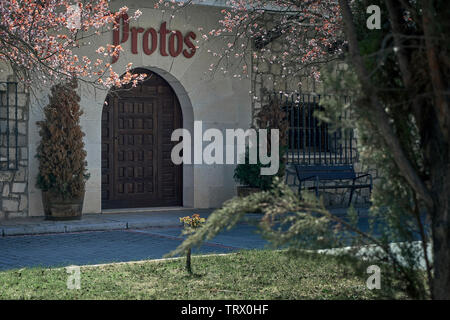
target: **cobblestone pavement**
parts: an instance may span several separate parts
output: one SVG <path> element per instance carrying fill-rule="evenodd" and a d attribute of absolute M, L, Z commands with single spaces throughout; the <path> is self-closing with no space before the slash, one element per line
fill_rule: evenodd
<path fill-rule="evenodd" d="M 81 265 L 144 260 L 161 258 L 182 243 L 181 228 L 170 228 L 156 228 L 70 233 L 0 237 L 0 270 L 4 270 L 28 267 L 59 267 L 71 265 Z M 225 253 L 243 249 L 259 249 L 264 247 L 266 242 L 257 235 L 253 226 L 241 224 L 231 230 L 221 234 L 198 249 L 192 253 Z"/>

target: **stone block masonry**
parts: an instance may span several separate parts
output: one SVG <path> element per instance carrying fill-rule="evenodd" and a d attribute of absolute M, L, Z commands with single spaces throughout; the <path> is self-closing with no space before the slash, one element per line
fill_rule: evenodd
<path fill-rule="evenodd" d="M 15 87 L 12 95 L 10 92 L 9 129 L 9 142 L 6 123 L 9 119 L 3 113 L 8 112 L 4 109 L 0 117 L 0 161 L 3 162 L 7 161 L 8 155 L 11 163 L 17 163 L 17 168 L 10 164 L 10 169 L 3 165 L 0 171 L 0 220 L 5 219 L 9 219 L 28 216 L 28 142 L 29 96 L 27 90 L 24 86 L 19 84 L 17 88 L 17 128 L 14 120 L 16 115 L 15 106 L 15 101 L 11 100 L 15 93 Z M 8 76 L 7 81 L 14 81 L 13 76 Z M 16 146 L 15 134 L 17 132 L 17 144 Z M 3 104 L 1 108 L 7 108 Z M 2 97 L 7 97 L 3 93 Z M 0 90 L 6 90 L 5 87 Z"/>
<path fill-rule="evenodd" d="M 259 50 L 254 47 L 254 54 L 251 61 L 252 67 L 251 80 L 252 78 L 252 113 L 253 125 L 256 126 L 255 116 L 262 107 L 270 102 L 270 98 L 275 94 L 283 93 L 288 95 L 281 98 L 289 100 L 291 96 L 299 93 L 310 94 L 324 94 L 326 91 L 321 82 L 317 82 L 310 74 L 309 68 L 299 68 L 302 72 L 288 65 L 284 66 L 277 61 L 274 62 L 271 56 L 275 56 L 279 57 L 288 51 L 288 45 L 280 38 L 272 41 Z M 376 169 L 363 167 L 357 148 L 359 135 L 356 129 L 351 142 L 341 155 L 348 157 L 350 163 L 354 163 L 355 171 L 358 172 L 371 173 L 375 185 L 378 178 L 378 172 Z M 350 194 L 349 189 L 341 188 L 343 189 L 331 189 L 321 190 L 320 194 L 323 198 L 325 205 L 331 207 L 343 207 L 347 206 Z M 357 205 L 370 205 L 370 194 L 368 189 L 356 189 L 354 193 L 352 204 Z M 267 20 L 259 22 L 266 25 L 266 29 L 270 30 L 274 26 L 270 16 L 267 16 Z M 346 185 L 350 181 L 330 181 L 329 183 L 323 182 L 322 185 Z M 288 152 L 286 156 L 286 162 L 293 162 L 297 151 Z M 331 151 L 327 151 L 327 156 L 331 157 L 335 157 L 335 153 Z M 291 178 L 287 183 L 292 185 L 294 182 Z M 323 163 L 323 161 L 318 162 L 314 159 L 315 164 Z M 339 68 L 346 67 L 343 63 Z"/>

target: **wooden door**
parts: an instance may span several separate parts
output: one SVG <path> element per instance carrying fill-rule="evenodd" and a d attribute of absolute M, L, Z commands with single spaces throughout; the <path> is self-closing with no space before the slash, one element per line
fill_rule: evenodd
<path fill-rule="evenodd" d="M 150 78 L 136 88 L 128 88 L 108 95 L 102 116 L 102 208 L 130 208 L 164 206 L 177 206 L 182 205 L 182 166 L 173 164 L 171 160 L 171 151 L 176 142 L 171 142 L 171 135 L 174 130 L 182 126 L 182 115 L 178 100 L 170 85 L 164 79 L 152 73 Z"/>

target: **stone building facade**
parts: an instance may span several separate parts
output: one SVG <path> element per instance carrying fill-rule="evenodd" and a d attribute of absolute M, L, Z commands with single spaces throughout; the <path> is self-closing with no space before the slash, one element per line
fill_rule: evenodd
<path fill-rule="evenodd" d="M 147 88 L 140 86 L 135 95 L 143 94 L 144 102 L 124 96 L 111 100 L 110 91 L 97 89 L 81 84 L 78 90 L 84 114 L 81 120 L 81 125 L 84 132 L 90 178 L 87 183 L 83 209 L 84 214 L 106 212 L 112 208 L 133 212 L 132 203 L 138 203 L 140 207 L 155 206 L 137 194 L 148 189 L 159 194 L 156 206 L 180 206 L 198 208 L 218 208 L 225 201 L 236 195 L 236 183 L 233 178 L 235 165 L 183 164 L 178 178 L 174 178 L 173 173 L 167 165 L 167 146 L 162 145 L 161 149 L 146 150 L 133 147 L 158 134 L 152 131 L 178 114 L 181 127 L 189 130 L 194 138 L 194 123 L 201 121 L 203 132 L 212 127 L 223 132 L 227 129 L 247 129 L 252 126 L 255 113 L 266 102 L 269 92 L 318 92 L 318 84 L 309 78 L 291 78 L 287 81 L 282 66 L 253 59 L 248 78 L 236 78 L 229 74 L 216 73 L 212 75 L 208 71 L 210 65 L 217 61 L 208 51 L 221 52 L 227 45 L 228 40 L 220 37 L 211 41 L 202 41 L 199 30 L 215 29 L 221 16 L 221 6 L 193 5 L 174 17 L 170 11 L 154 10 L 152 1 L 139 0 L 135 1 L 111 1 L 112 7 L 117 9 L 126 4 L 132 12 L 138 9 L 143 13 L 138 21 L 131 22 L 130 28 L 135 28 L 137 37 L 122 44 L 124 50 L 112 67 L 120 73 L 130 61 L 136 67 L 155 75 L 156 81 Z M 9 160 L 17 162 L 17 168 L 0 170 L 0 219 L 44 215 L 40 190 L 36 186 L 38 163 L 35 154 L 40 139 L 36 122 L 43 119 L 42 109 L 48 102 L 49 88 L 31 88 L 32 95 L 19 83 L 17 93 L 17 123 L 9 127 L 11 139 L 17 139 L 16 149 L 9 153 Z M 150 54 L 144 47 L 144 38 L 162 28 L 177 31 L 184 37 L 183 52 L 174 47 L 168 47 L 166 53 L 159 48 Z M 91 41 L 94 45 L 86 44 L 78 54 L 95 58 L 95 49 L 113 41 L 113 32 L 100 35 Z M 5 115 L 2 115 L 0 157 L 0 162 L 4 163 L 7 157 Z M 160 174 L 159 178 L 149 184 L 141 178 L 146 175 L 146 170 L 153 170 L 153 175 Z M 0 74 L 0 82 L 12 81 L 11 72 L 5 66 Z M 345 202 L 330 194 L 329 204 L 338 205 Z M 274 52 L 281 52 L 282 48 L 278 42 L 269 44 Z M 364 202 L 369 199 L 363 190 L 357 201 Z M 162 144 L 166 136 L 161 136 L 161 140 L 153 140 L 147 144 L 148 148 L 155 142 Z M 105 108 L 105 100 L 112 101 L 113 110 Z M 148 159 L 146 168 L 139 164 L 139 159 Z M 1 99 L 6 99 L 5 90 L 0 84 Z M 151 161 L 162 173 L 148 167 Z M 163 199 L 165 195 L 176 191 L 176 196 Z M 166 155 L 158 159 L 150 158 L 159 153 Z M 131 200 L 123 202 L 128 193 Z M 136 134 L 136 130 L 142 130 L 142 135 Z M 132 114 L 142 114 L 140 119 Z M 197 47 L 194 53 L 191 43 Z M 203 140 L 202 148 L 208 144 Z"/>
<path fill-rule="evenodd" d="M 0 120 L 1 133 L 0 158 L 0 219 L 24 217 L 28 216 L 28 166 L 29 162 L 28 153 L 28 131 L 29 109 L 29 95 L 26 89 L 23 85 L 17 83 L 12 75 L 7 75 L 6 72 L 0 76 L 0 97 L 1 101 Z"/>
<path fill-rule="evenodd" d="M 302 74 L 292 75 L 293 71 L 279 64 L 270 61 L 269 55 L 281 56 L 287 50 L 282 41 L 275 39 L 264 46 L 265 52 L 259 51 L 257 57 L 253 57 L 252 64 L 251 82 L 253 99 L 252 100 L 252 120 L 264 104 L 269 104 L 272 97 L 277 97 L 282 101 L 281 105 L 287 102 L 300 99 L 306 99 L 305 96 L 312 101 L 327 93 L 321 82 L 317 82 L 310 75 L 309 71 L 305 70 Z M 373 181 L 377 181 L 378 173 L 376 169 L 365 167 L 359 157 L 358 148 L 358 134 L 356 130 L 350 130 L 351 137 L 346 142 L 350 147 L 345 148 L 342 155 L 348 159 L 348 164 L 352 164 L 356 172 L 370 173 Z M 321 190 L 321 196 L 323 196 L 324 202 L 327 206 L 331 206 L 340 207 L 348 205 L 349 197 L 348 189 L 342 188 Z M 352 202 L 355 205 L 366 205 L 370 203 L 370 192 L 368 188 L 355 190 Z M 296 161 L 291 159 L 302 156 L 302 150 L 291 150 L 291 145 L 285 156 L 288 169 L 294 171 L 292 163 Z M 297 188 L 296 181 L 294 176 L 288 176 L 286 181 L 293 189 Z M 325 185 L 348 185 L 348 181 L 331 181 L 329 182 L 321 182 Z M 271 28 L 272 22 L 269 17 L 265 22 L 267 30 Z M 338 151 L 324 153 L 329 157 L 334 157 Z M 314 164 L 327 164 L 324 160 L 320 161 L 314 158 Z M 307 188 L 313 186 L 314 182 L 308 181 L 305 185 Z M 336 71 L 346 65 L 342 63 L 336 65 Z M 341 156 L 341 151 L 337 156 Z"/>

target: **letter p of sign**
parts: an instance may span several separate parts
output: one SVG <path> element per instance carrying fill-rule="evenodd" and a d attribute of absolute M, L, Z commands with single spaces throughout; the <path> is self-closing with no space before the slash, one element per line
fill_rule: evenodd
<path fill-rule="evenodd" d="M 80 282 L 80 267 L 78 266 L 68 266 L 70 267 L 66 267 L 66 271 L 69 275 L 68 279 L 67 280 L 67 288 L 70 290 L 78 289 L 78 291 L 81 287 Z"/>
<path fill-rule="evenodd" d="M 366 24 L 367 28 L 371 30 L 376 29 L 381 29 L 381 10 L 379 6 L 377 5 L 371 5 L 367 7 L 366 13 L 371 14 L 368 18 L 366 22 Z"/>
<path fill-rule="evenodd" d="M 381 271 L 379 266 L 375 265 L 371 265 L 366 269 L 367 274 L 373 274 L 368 277 L 368 278 L 366 282 L 366 285 L 369 290 L 377 289 L 381 289 Z"/>

